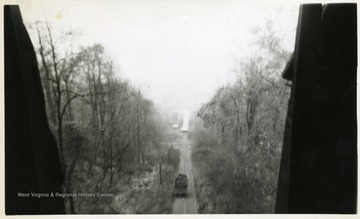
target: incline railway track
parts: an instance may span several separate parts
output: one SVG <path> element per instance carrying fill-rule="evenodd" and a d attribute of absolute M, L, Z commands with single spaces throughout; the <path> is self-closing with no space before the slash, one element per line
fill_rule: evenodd
<path fill-rule="evenodd" d="M 179 146 L 180 154 L 180 158 L 179 173 L 183 173 L 187 175 L 188 177 L 188 186 L 187 195 L 184 197 L 176 197 L 175 200 L 173 207 L 173 214 L 196 214 L 197 212 L 197 206 L 194 187 L 194 178 L 192 172 L 192 165 L 190 157 L 191 148 L 190 148 L 188 139 L 187 138 L 187 134 L 183 134 L 182 138 L 181 143 Z"/>

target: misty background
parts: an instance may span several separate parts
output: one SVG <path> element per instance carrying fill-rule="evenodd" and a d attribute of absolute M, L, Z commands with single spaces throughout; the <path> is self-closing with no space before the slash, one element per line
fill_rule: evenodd
<path fill-rule="evenodd" d="M 20 6 L 25 24 L 33 23 L 39 20 L 47 20 L 50 26 L 56 27 L 53 32 L 55 38 L 64 32 L 71 30 L 74 36 L 70 43 L 75 48 L 80 45 L 84 46 L 101 43 L 119 70 L 117 74 L 126 79 L 135 87 L 139 88 L 144 96 L 154 101 L 157 106 L 165 110 L 196 110 L 211 97 L 220 86 L 235 80 L 237 76 L 235 70 L 240 59 L 253 53 L 254 30 L 265 26 L 268 21 L 272 22 L 273 29 L 283 36 L 282 46 L 290 52 L 293 48 L 295 30 L 298 14 L 298 4 L 294 2 L 272 2 L 250 3 L 250 1 L 164 1 L 160 0 L 146 1 L 114 1 L 110 0 L 104 1 L 41 1 L 24 1 Z M 30 35 L 33 41 L 36 36 Z"/>

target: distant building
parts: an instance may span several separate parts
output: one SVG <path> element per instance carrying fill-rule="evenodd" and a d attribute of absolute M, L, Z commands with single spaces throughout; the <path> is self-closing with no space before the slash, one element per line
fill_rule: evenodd
<path fill-rule="evenodd" d="M 183 123 L 181 128 L 181 132 L 185 133 L 188 132 L 189 126 L 190 115 L 190 111 L 186 110 L 188 111 L 183 111 Z"/>

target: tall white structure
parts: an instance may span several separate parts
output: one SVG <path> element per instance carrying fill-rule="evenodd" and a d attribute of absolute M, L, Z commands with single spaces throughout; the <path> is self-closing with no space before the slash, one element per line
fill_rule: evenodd
<path fill-rule="evenodd" d="M 188 132 L 189 126 L 190 115 L 190 111 L 188 110 L 184 110 L 183 113 L 183 123 L 181 128 L 181 132 Z"/>

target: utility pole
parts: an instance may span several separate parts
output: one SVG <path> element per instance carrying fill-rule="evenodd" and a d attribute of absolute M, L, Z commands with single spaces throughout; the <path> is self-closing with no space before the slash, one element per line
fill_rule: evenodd
<path fill-rule="evenodd" d="M 159 172 L 160 186 L 162 183 L 162 177 L 161 166 L 161 162 L 159 162 Z"/>

